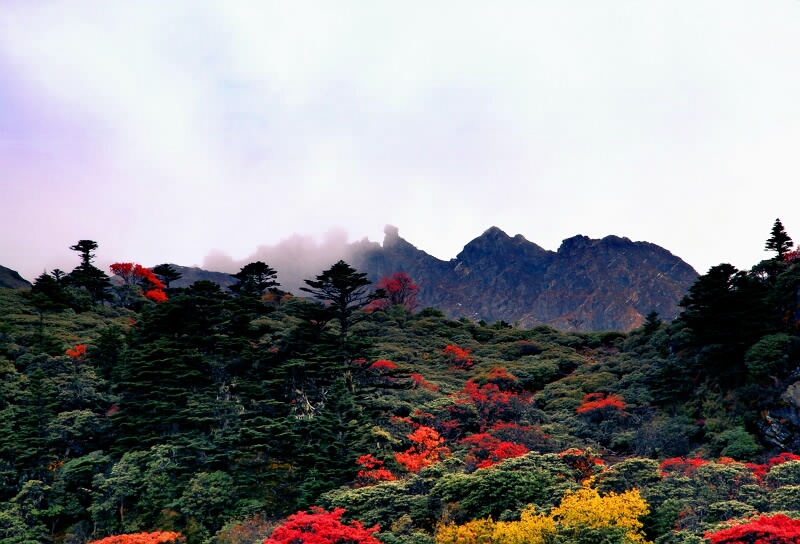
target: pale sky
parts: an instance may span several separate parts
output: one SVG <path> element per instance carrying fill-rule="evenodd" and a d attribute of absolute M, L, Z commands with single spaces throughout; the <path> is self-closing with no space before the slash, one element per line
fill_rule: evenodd
<path fill-rule="evenodd" d="M 776 216 L 800 243 L 800 0 L 621 0 L 337 2 L 205 0 L 0 0 L 0 263 L 32 280 L 47 268 L 74 269 L 79 259 L 67 247 L 87 237 L 100 243 L 97 265 L 118 261 L 201 265 L 221 251 L 236 260 L 299 235 L 323 242 L 327 232 L 345 230 L 351 240 L 382 241 L 384 224 L 394 224 L 406 240 L 441 259 L 454 258 L 465 244 L 493 225 L 553 250 L 576 233 L 598 238 L 611 234 L 659 244 L 702 272 L 724 261 L 744 269 L 772 255 L 762 249 Z"/>

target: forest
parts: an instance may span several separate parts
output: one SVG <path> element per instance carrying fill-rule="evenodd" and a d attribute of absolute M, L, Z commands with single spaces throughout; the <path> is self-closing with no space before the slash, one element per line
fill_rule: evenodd
<path fill-rule="evenodd" d="M 0 542 L 11 544 L 57 543 L 330 544 L 782 543 L 800 541 L 800 254 L 777 219 L 764 245 L 769 257 L 747 271 L 723 262 L 702 274 L 680 302 L 681 316 L 667 323 L 653 310 L 642 327 L 629 331 L 584 332 L 449 318 L 437 308 L 417 308 L 415 281 L 401 270 L 374 283 L 343 260 L 333 264 L 296 293 L 281 291 L 276 271 L 261 261 L 243 266 L 229 290 L 204 280 L 185 288 L 169 287 L 181 275 L 168 265 L 113 264 L 107 272 L 93 265 L 99 243 L 84 239 L 75 244 L 76 269 L 44 272 L 29 289 L 0 289 Z"/>

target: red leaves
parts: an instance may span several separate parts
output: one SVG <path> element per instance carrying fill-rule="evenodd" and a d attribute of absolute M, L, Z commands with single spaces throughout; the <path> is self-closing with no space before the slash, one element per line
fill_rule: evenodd
<path fill-rule="evenodd" d="M 576 410 L 576 414 L 586 414 L 601 411 L 605 412 L 614 411 L 621 412 L 627 407 L 622 398 L 614 394 L 594 393 L 590 393 L 585 396 L 581 405 Z"/>
<path fill-rule="evenodd" d="M 382 359 L 376 361 L 370 365 L 369 369 L 375 371 L 390 371 L 395 370 L 399 367 L 396 364 L 388 360 Z"/>
<path fill-rule="evenodd" d="M 399 272 L 383 278 L 375 287 L 386 290 L 387 297 L 383 299 L 379 299 L 373 302 L 370 309 L 387 309 L 395 305 L 400 305 L 405 307 L 409 312 L 413 312 L 417 306 L 416 296 L 419 288 L 410 278 L 406 272 Z"/>
<path fill-rule="evenodd" d="M 464 403 L 473 403 L 478 412 L 484 426 L 500 421 L 508 421 L 514 418 L 530 400 L 529 394 L 503 390 L 497 383 L 487 383 L 481 386 L 473 379 L 469 379 L 461 392 L 456 393 L 457 402 Z"/>
<path fill-rule="evenodd" d="M 432 391 L 439 391 L 439 387 L 436 385 L 426 381 L 422 375 L 413 372 L 410 376 L 414 382 L 415 386 Z"/>
<path fill-rule="evenodd" d="M 781 514 L 771 516 L 762 516 L 746 523 L 704 535 L 714 544 L 800 544 L 800 520 L 793 519 Z"/>
<path fill-rule="evenodd" d="M 413 443 L 412 447 L 407 450 L 403 453 L 395 453 L 395 459 L 407 469 L 412 472 L 418 472 L 423 468 L 429 466 L 450 455 L 450 449 L 444 444 L 444 440 L 435 429 L 425 426 L 419 426 L 416 430 L 406 437 Z"/>
<path fill-rule="evenodd" d="M 167 296 L 164 292 L 165 286 L 163 282 L 153 273 L 153 271 L 138 264 L 130 263 L 113 263 L 109 268 L 112 273 L 122 279 L 125 285 L 138 285 L 144 292 L 144 296 L 149 299 L 157 303 L 163 302 L 167 300 Z"/>
<path fill-rule="evenodd" d="M 800 455 L 787 452 L 782 453 L 773 457 L 765 464 L 745 463 L 746 466 L 750 469 L 757 480 L 761 481 L 763 478 L 772 467 L 791 461 L 800 460 Z"/>
<path fill-rule="evenodd" d="M 365 528 L 357 521 L 352 521 L 348 526 L 342 523 L 341 518 L 345 510 L 337 507 L 333 512 L 328 512 L 318 507 L 312 507 L 310 512 L 298 512 L 289 517 L 284 524 L 275 529 L 270 538 L 265 540 L 263 544 L 381 544 L 372 534 L 380 530 L 377 525 L 371 528 Z"/>
<path fill-rule="evenodd" d="M 74 345 L 74 348 L 68 349 L 66 351 L 66 355 L 71 357 L 77 360 L 82 360 L 86 354 L 87 350 L 86 346 L 82 344 Z"/>
<path fill-rule="evenodd" d="M 467 370 L 473 366 L 474 362 L 470 356 L 470 350 L 460 348 L 454 345 L 449 345 L 443 350 L 447 360 L 450 364 L 452 369 Z"/>
<path fill-rule="evenodd" d="M 468 465 L 472 465 L 476 468 L 485 468 L 497 463 L 505 459 L 521 456 L 529 452 L 528 448 L 523 445 L 501 440 L 487 433 L 477 433 L 461 440 L 460 443 L 473 446 L 465 460 Z"/>
<path fill-rule="evenodd" d="M 685 476 L 691 476 L 695 474 L 698 468 L 708 463 L 707 460 L 695 457 L 695 458 L 674 457 L 663 461 L 660 466 L 662 477 L 671 474 L 681 474 Z"/>
<path fill-rule="evenodd" d="M 148 299 L 157 303 L 165 302 L 168 298 L 164 291 L 158 289 L 155 289 L 144 292 L 144 296 Z"/>
<path fill-rule="evenodd" d="M 183 536 L 179 533 L 173 532 L 157 531 L 155 532 L 126 534 L 109 536 L 102 539 L 90 542 L 89 544 L 167 544 L 184 542 Z"/>
<path fill-rule="evenodd" d="M 365 469 L 358 472 L 354 487 L 363 487 L 376 484 L 381 481 L 393 481 L 398 478 L 390 471 L 384 467 L 384 462 L 376 458 L 370 454 L 367 454 L 358 458 L 357 463 Z"/>

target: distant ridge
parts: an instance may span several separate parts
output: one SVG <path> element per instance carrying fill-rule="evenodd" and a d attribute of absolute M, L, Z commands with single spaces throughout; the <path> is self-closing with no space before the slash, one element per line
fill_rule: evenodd
<path fill-rule="evenodd" d="M 0 267 L 0 288 L 20 289 L 31 288 L 31 283 L 21 277 L 17 271 L 1 266 Z"/>
<path fill-rule="evenodd" d="M 689 264 L 658 245 L 617 236 L 594 239 L 580 235 L 565 239 L 557 251 L 546 250 L 519 234 L 512 237 L 494 225 L 467 244 L 455 258 L 445 261 L 432 256 L 400 237 L 397 227 L 387 226 L 383 243 L 360 241 L 349 244 L 336 259 L 344 259 L 375 282 L 395 272 L 406 272 L 419 287 L 418 299 L 419 307 L 434 306 L 454 318 L 466 317 L 476 321 L 518 323 L 525 328 L 546 324 L 562 330 L 598 331 L 603 330 L 629 330 L 641 325 L 650 311 L 657 311 L 662 319 L 672 320 L 680 313 L 678 303 L 699 275 Z M 281 288 L 297 294 L 304 279 L 313 277 L 321 271 L 302 271 L 300 260 L 283 263 L 265 259 L 277 270 Z M 236 281 L 228 273 L 207 271 L 200 268 L 172 265 L 184 276 L 172 287 L 185 287 L 198 280 L 209 280 L 227 288 Z"/>
<path fill-rule="evenodd" d="M 474 320 L 517 322 L 523 326 L 550 325 L 563 330 L 629 330 L 642 324 L 646 315 L 654 309 L 665 320 L 675 319 L 679 312 L 678 302 L 699 275 L 691 266 L 665 249 L 649 242 L 633 242 L 627 238 L 610 236 L 597 240 L 580 235 L 564 240 L 557 252 L 548 251 L 518 235 L 511 237 L 497 227 L 488 228 L 482 235 L 468 243 L 455 259 L 442 261 L 418 249 L 400 237 L 396 228 L 388 225 L 382 247 L 368 247 L 355 257 L 353 264 L 375 280 L 393 272 L 404 271 L 418 284 L 420 305 L 437 307 L 453 317 L 467 317 Z"/>

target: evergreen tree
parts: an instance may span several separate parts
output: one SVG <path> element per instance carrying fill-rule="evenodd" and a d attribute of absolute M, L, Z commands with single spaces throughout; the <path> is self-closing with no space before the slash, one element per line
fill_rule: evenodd
<path fill-rule="evenodd" d="M 183 275 L 175 269 L 172 265 L 165 263 L 155 266 L 152 270 L 155 275 L 164 283 L 166 288 L 169 289 L 171 282 L 179 280 Z"/>
<path fill-rule="evenodd" d="M 770 238 L 766 241 L 765 250 L 778 252 L 777 253 L 776 259 L 782 261 L 785 255 L 786 255 L 793 245 L 792 240 L 786 232 L 780 220 L 781 219 L 776 219 L 771 232 Z"/>
<path fill-rule="evenodd" d="M 310 293 L 315 299 L 328 303 L 323 312 L 338 322 L 340 326 L 339 337 L 342 342 L 346 342 L 351 326 L 364 319 L 365 315 L 356 313 L 373 301 L 387 297 L 385 291 L 380 289 L 370 293 L 369 287 L 371 283 L 367 278 L 367 273 L 360 273 L 341 259 L 313 280 L 304 280 L 308 287 L 301 287 L 300 290 Z"/>
<path fill-rule="evenodd" d="M 81 240 L 76 244 L 69 248 L 81 254 L 81 264 L 77 267 L 64 278 L 67 283 L 76 287 L 83 288 L 87 290 L 91 296 L 93 302 L 102 302 L 113 299 L 109 291 L 112 285 L 109 278 L 104 272 L 93 265 L 92 262 L 94 255 L 93 251 L 98 247 L 97 243 L 91 240 Z"/>
<path fill-rule="evenodd" d="M 240 296 L 260 297 L 269 288 L 275 287 L 281 285 L 275 280 L 277 276 L 276 271 L 266 264 L 260 261 L 246 264 L 237 274 L 231 275 L 239 281 L 230 287 L 231 291 Z"/>

